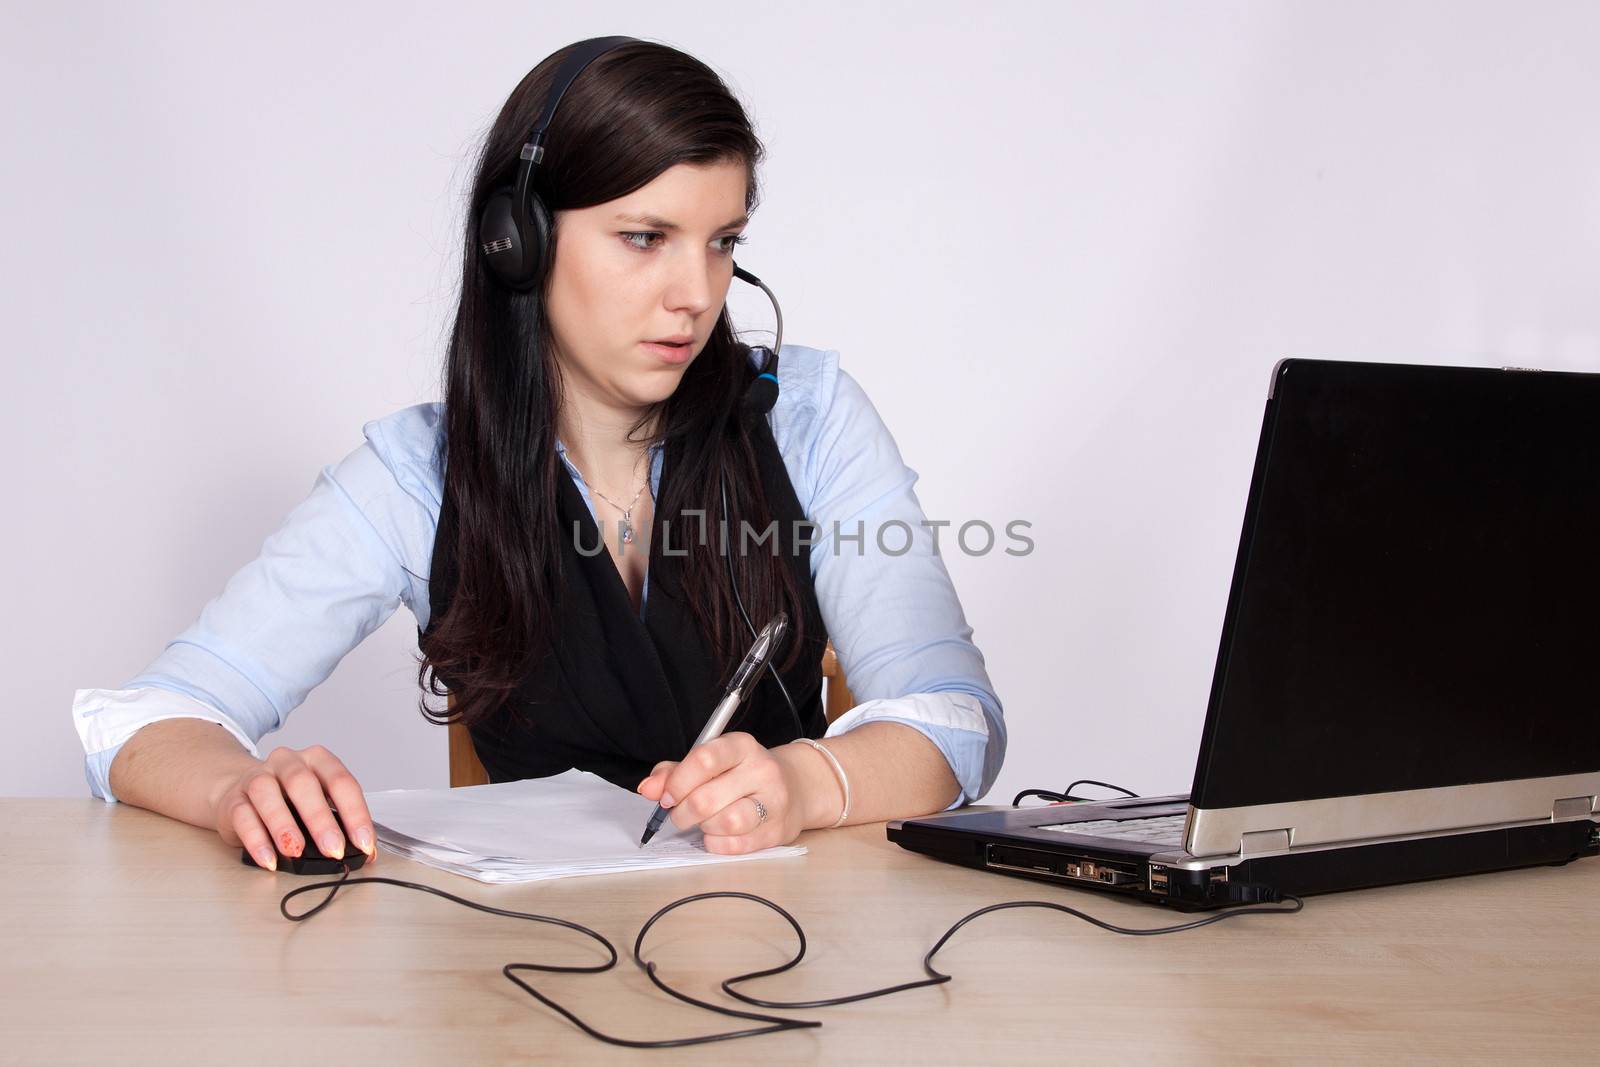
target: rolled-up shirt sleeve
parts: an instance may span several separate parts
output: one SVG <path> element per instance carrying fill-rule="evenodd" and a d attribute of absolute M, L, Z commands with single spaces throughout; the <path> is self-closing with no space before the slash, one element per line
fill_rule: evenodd
<path fill-rule="evenodd" d="M 336 464 L 322 468 L 310 493 L 264 542 L 257 557 L 233 574 L 190 627 L 175 637 L 152 663 L 120 689 L 77 689 L 72 714 L 85 751 L 85 776 L 94 794 L 115 803 L 108 770 L 120 747 L 142 726 L 164 718 L 195 717 L 218 723 L 257 757 L 260 738 L 283 725 L 287 715 L 330 674 L 345 655 L 413 596 L 405 562 L 406 524 L 418 522 L 419 505 L 405 494 L 374 446 L 370 423 L 369 439 Z"/>
<path fill-rule="evenodd" d="M 796 489 L 808 517 L 817 525 L 811 561 L 817 598 L 842 671 L 859 703 L 830 725 L 830 737 L 870 721 L 897 721 L 922 731 L 947 759 L 962 791 L 950 807 L 978 800 L 993 784 L 1005 755 L 1006 737 L 1003 713 L 929 525 L 913 487 L 919 475 L 904 463 L 893 437 L 859 384 L 838 366 L 837 353 L 801 349 L 792 385 L 816 390 L 815 416 L 796 415 L 774 431 L 805 438 L 795 442 Z"/>

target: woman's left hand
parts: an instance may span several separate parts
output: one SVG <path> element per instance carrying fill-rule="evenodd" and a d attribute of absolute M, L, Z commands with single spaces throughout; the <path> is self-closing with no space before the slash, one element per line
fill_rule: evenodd
<path fill-rule="evenodd" d="M 672 823 L 684 831 L 700 825 L 708 852 L 719 854 L 738 854 L 790 843 L 804 830 L 803 806 L 799 801 L 799 777 L 790 763 L 775 750 L 766 749 L 749 733 L 729 732 L 691 750 L 682 762 L 664 761 L 656 765 L 636 791 L 668 808 Z"/>

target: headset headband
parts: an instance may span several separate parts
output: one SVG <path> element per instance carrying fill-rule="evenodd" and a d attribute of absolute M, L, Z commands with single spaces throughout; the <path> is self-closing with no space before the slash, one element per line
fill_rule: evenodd
<path fill-rule="evenodd" d="M 640 42 L 637 38 L 619 35 L 592 38 L 575 43 L 570 53 L 557 70 L 549 93 L 527 141 L 520 151 L 521 162 L 512 201 L 512 207 L 520 232 L 527 233 L 527 196 L 531 187 L 533 170 L 544 158 L 543 142 L 549 125 L 564 94 L 579 74 L 593 61 L 612 49 L 625 44 Z"/>

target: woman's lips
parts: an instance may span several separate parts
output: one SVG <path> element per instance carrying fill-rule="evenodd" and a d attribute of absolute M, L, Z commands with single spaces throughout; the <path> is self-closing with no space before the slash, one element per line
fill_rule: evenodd
<path fill-rule="evenodd" d="M 647 350 L 665 362 L 673 364 L 682 364 L 688 361 L 692 353 L 692 343 L 685 343 L 681 345 L 674 345 L 647 341 L 642 343 Z"/>

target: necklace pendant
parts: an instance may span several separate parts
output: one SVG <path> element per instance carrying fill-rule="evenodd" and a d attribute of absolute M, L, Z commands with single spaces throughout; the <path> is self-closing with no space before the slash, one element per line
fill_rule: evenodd
<path fill-rule="evenodd" d="M 632 543 L 634 537 L 632 525 L 630 520 L 624 517 L 619 523 L 621 541 L 624 543 Z"/>

